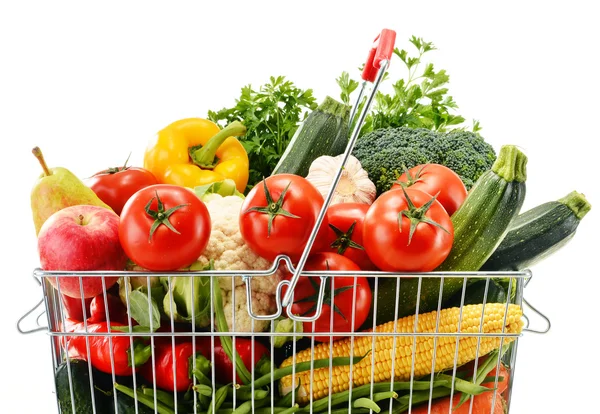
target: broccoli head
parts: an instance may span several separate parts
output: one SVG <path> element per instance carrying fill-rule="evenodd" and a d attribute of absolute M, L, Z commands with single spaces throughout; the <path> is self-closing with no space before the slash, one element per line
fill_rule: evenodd
<path fill-rule="evenodd" d="M 447 166 L 459 175 L 468 190 L 485 170 L 490 169 L 497 156 L 492 146 L 484 141 L 482 137 L 471 132 L 461 131 L 446 133 L 441 133 L 422 128 L 416 129 L 406 127 L 378 129 L 361 137 L 357 141 L 353 154 L 360 162 L 377 188 L 378 194 L 388 190 L 405 168 L 411 168 L 417 165 L 427 163 L 437 163 Z"/>

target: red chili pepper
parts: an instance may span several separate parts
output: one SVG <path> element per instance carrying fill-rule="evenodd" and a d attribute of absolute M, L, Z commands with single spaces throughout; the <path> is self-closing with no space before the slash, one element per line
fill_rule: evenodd
<path fill-rule="evenodd" d="M 156 386 L 167 391 L 186 391 L 193 383 L 193 374 L 192 374 L 194 351 L 192 342 L 188 340 L 184 342 L 176 342 L 173 353 L 173 345 L 171 340 L 160 338 L 155 341 L 155 368 Z M 139 371 L 145 379 L 153 384 L 153 372 L 151 364 L 146 364 Z M 195 352 L 200 353 L 200 357 L 196 361 L 196 367 L 200 369 L 205 368 L 209 363 L 201 354 L 198 344 Z M 173 365 L 175 360 L 175 368 Z"/>
<path fill-rule="evenodd" d="M 238 353 L 247 369 L 252 372 L 254 368 L 263 355 L 268 357 L 269 353 L 267 349 L 262 343 L 244 338 L 235 338 L 235 344 L 236 352 Z M 233 382 L 234 365 L 225 352 L 221 345 L 220 338 L 214 337 L 214 360 L 216 380 L 220 383 L 225 384 Z M 198 339 L 198 350 L 203 354 L 205 358 L 211 361 L 211 351 L 212 345 L 211 338 L 207 337 L 202 337 Z M 236 373 L 236 384 L 242 384 L 242 381 Z M 254 343 L 254 355 L 252 355 L 252 343 Z"/>
<path fill-rule="evenodd" d="M 176 341 L 174 353 L 171 339 L 161 339 L 155 340 L 155 368 L 156 386 L 167 391 L 186 391 L 193 383 L 193 375 L 192 371 L 194 354 L 191 340 Z M 218 383 L 224 384 L 233 382 L 232 377 L 234 367 L 222 347 L 219 338 L 214 338 L 214 352 L 215 378 Z M 251 346 L 253 341 L 245 338 L 236 338 L 236 349 L 242 360 L 248 369 L 252 370 L 263 355 L 268 355 L 268 350 L 264 345 L 258 342 L 254 342 L 254 359 L 252 363 Z M 205 365 L 210 363 L 212 342 L 210 337 L 198 337 L 196 341 L 196 352 L 199 356 L 196 360 L 196 368 L 206 372 L 206 376 L 210 378 L 212 374 L 209 367 Z M 147 381 L 153 383 L 153 374 L 151 364 L 146 364 L 139 371 Z M 241 383 L 241 379 L 237 378 L 237 383 Z M 173 364 L 175 359 L 175 368 Z"/>
<path fill-rule="evenodd" d="M 99 294 L 93 298 L 90 304 L 90 316 L 87 322 L 97 323 L 107 321 L 106 312 L 106 307 L 104 303 L 108 303 L 108 309 L 110 321 L 124 324 L 128 324 L 129 320 L 126 307 L 117 296 L 109 294 L 106 295 L 106 302 L 105 301 L 104 294 Z"/>
<path fill-rule="evenodd" d="M 113 355 L 114 371 L 115 375 L 127 376 L 132 375 L 134 366 L 137 367 L 147 362 L 151 355 L 151 346 L 147 344 L 139 338 L 134 339 L 133 343 L 135 352 L 131 352 L 131 344 L 129 336 L 91 336 L 75 335 L 68 338 L 67 344 L 69 356 L 73 358 L 77 357 L 88 361 L 88 355 L 86 341 L 88 337 L 90 351 L 89 358 L 93 367 L 105 373 L 112 373 L 111 360 L 111 350 Z M 65 332 L 74 333 L 84 333 L 86 332 L 84 323 L 66 319 Z M 107 322 L 102 322 L 98 323 L 87 323 L 87 332 L 92 333 L 97 333 L 108 332 L 108 326 Z M 116 322 L 111 322 L 111 332 L 116 331 L 118 327 L 126 327 L 127 325 Z M 134 355 L 134 361 L 131 360 Z"/>

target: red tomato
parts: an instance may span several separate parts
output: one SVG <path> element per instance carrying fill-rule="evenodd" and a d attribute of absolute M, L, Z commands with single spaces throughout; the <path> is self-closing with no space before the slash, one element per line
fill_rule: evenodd
<path fill-rule="evenodd" d="M 151 172 L 142 168 L 123 166 L 109 169 L 99 172 L 86 180 L 86 184 L 91 188 L 100 199 L 112 208 L 117 215 L 120 215 L 125 204 L 132 195 L 141 189 L 159 183 Z"/>
<path fill-rule="evenodd" d="M 433 200 L 431 195 L 419 190 L 409 188 L 405 190 L 391 190 L 381 195 L 371 206 L 365 218 L 363 229 L 363 238 L 364 246 L 370 259 L 380 270 L 388 271 L 424 272 L 433 270 L 443 262 L 448 255 L 452 247 L 454 231 L 452 223 L 447 212 L 437 200 Z M 413 232 L 411 237 L 411 226 Z"/>
<path fill-rule="evenodd" d="M 460 207 L 466 198 L 467 194 L 467 190 L 459 176 L 452 170 L 445 166 L 437 164 L 422 164 L 414 167 L 408 170 L 408 177 L 406 173 L 402 174 L 394 184 L 391 189 L 399 189 L 402 187 L 420 190 L 432 196 L 437 195 L 436 199 L 440 202 L 450 216 Z"/>
<path fill-rule="evenodd" d="M 250 191 L 241 208 L 240 221 L 240 229 L 243 239 L 256 254 L 268 260 L 274 260 L 277 255 L 286 254 L 295 262 L 300 258 L 324 202 L 323 197 L 314 186 L 303 177 L 290 174 L 278 174 L 267 178 L 258 184 Z M 327 225 L 327 217 L 324 217 L 322 228 Z M 318 237 L 315 241 L 323 240 L 323 237 Z M 313 246 L 320 250 L 321 246 Z"/>
<path fill-rule="evenodd" d="M 211 230 L 211 223 L 209 213 L 203 202 L 189 189 L 173 185 L 157 184 L 143 189 L 134 194 L 125 205 L 121 216 L 119 228 L 119 235 L 122 247 L 128 256 L 135 264 L 152 271 L 164 271 L 177 270 L 188 266 L 198 259 L 208 243 Z"/>
<path fill-rule="evenodd" d="M 322 313 L 314 323 L 314 331 L 312 322 L 303 322 L 303 332 L 355 332 L 364 323 L 370 311 L 372 296 L 371 288 L 366 277 L 352 277 L 335 276 L 327 278 Z M 317 277 L 301 277 L 294 290 L 294 303 L 292 307 L 292 313 L 297 315 L 306 316 L 314 315 L 321 279 Z M 304 269 L 308 271 L 345 270 L 360 271 L 359 266 L 346 257 L 333 253 L 327 252 L 312 255 L 308 258 Z M 328 342 L 332 339 L 328 336 L 316 336 L 315 341 Z M 356 300 L 354 308 L 354 324 L 352 324 L 354 291 L 356 290 Z M 332 296 L 334 309 L 333 326 L 331 324 Z M 334 336 L 333 341 L 342 338 L 341 336 Z M 282 290 L 285 295 L 286 286 Z"/>
<path fill-rule="evenodd" d="M 328 225 L 326 231 L 321 232 L 319 237 L 325 237 L 325 241 L 321 243 L 327 247 L 322 251 L 328 251 L 337 253 L 351 260 L 355 263 L 363 270 L 376 270 L 376 268 L 369 258 L 363 246 L 363 224 L 364 218 L 370 206 L 363 203 L 341 203 L 330 206 L 327 211 Z"/>

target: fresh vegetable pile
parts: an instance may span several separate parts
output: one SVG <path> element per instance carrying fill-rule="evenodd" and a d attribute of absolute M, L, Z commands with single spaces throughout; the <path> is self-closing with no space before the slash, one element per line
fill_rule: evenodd
<path fill-rule="evenodd" d="M 549 257 L 569 241 L 591 206 L 582 194 L 575 191 L 522 213 L 526 190 L 527 155 L 510 143 L 496 150 L 479 135 L 477 123 L 471 132 L 460 126 L 465 119 L 452 113 L 456 105 L 447 94 L 448 75 L 427 63 L 421 76 L 416 73 L 424 56 L 434 45 L 412 37 L 418 58 L 396 48 L 395 56 L 407 65 L 408 77 L 394 83 L 394 95 L 378 93 L 376 103 L 347 162 L 303 269 L 322 273 L 322 277 L 302 276 L 294 289 L 293 304 L 278 313 L 278 296 L 285 295 L 292 270 L 275 259 L 285 254 L 295 266 L 302 256 L 339 168 L 349 139 L 350 97 L 358 85 L 346 73 L 339 77 L 342 103 L 328 96 L 318 105 L 310 89 L 303 90 L 279 76 L 257 90 L 245 86 L 234 107 L 210 112 L 207 118 L 180 119 L 160 130 L 145 150 L 143 166 L 108 168 L 83 182 L 66 168 L 48 168 L 39 148 L 32 150 L 44 170 L 30 195 L 41 266 L 46 271 L 130 271 L 124 276 L 47 277 L 61 303 L 60 342 L 65 358 L 56 371 L 57 396 L 63 413 L 116 412 L 287 413 L 312 411 L 351 412 L 449 412 L 504 412 L 510 370 L 502 357 L 523 327 L 522 309 L 511 301 L 515 291 L 511 278 L 493 278 L 381 277 L 365 276 L 361 271 L 397 272 L 518 271 Z M 211 270 L 263 272 L 248 283 L 239 276 L 202 274 Z M 314 321 L 294 322 L 291 316 L 314 317 Z M 443 336 L 460 331 L 484 336 Z M 253 319 L 247 311 L 274 318 Z M 329 271 L 343 271 L 351 275 L 331 275 Z M 270 331 L 273 335 L 251 335 Z"/>

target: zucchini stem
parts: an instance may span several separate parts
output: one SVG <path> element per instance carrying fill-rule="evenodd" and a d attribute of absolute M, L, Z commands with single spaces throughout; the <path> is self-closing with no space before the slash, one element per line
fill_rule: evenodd
<path fill-rule="evenodd" d="M 495 173 L 508 182 L 518 181 L 519 182 L 525 182 L 527 177 L 526 168 L 528 157 L 514 145 L 503 145 L 501 148 L 497 158 L 491 169 Z"/>
<path fill-rule="evenodd" d="M 327 95 L 321 105 L 316 109 L 322 112 L 330 114 L 336 117 L 344 118 L 349 115 L 350 110 L 350 106 L 339 102 L 336 100 L 328 96 Z"/>
<path fill-rule="evenodd" d="M 573 191 L 566 196 L 558 200 L 561 203 L 565 205 L 571 209 L 577 218 L 580 220 L 589 212 L 591 208 L 591 204 L 587 200 L 584 195 L 575 191 Z"/>

